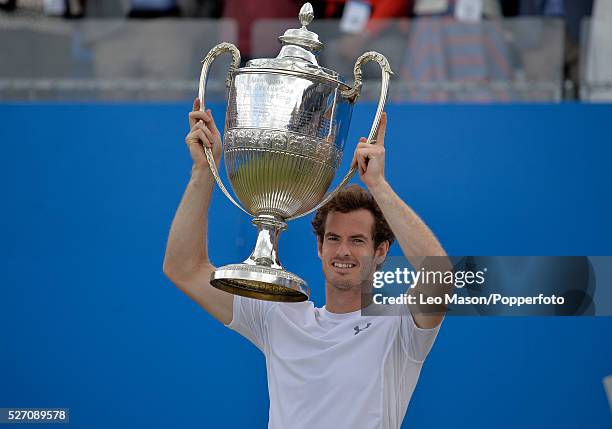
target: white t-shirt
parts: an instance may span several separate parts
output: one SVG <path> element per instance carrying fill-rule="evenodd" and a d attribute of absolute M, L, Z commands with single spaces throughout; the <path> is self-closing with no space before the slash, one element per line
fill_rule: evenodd
<path fill-rule="evenodd" d="M 315 308 L 312 302 L 290 303 L 270 302 L 235 296 L 233 304 L 233 319 L 228 326 L 248 339 L 264 353 L 266 360 L 268 387 L 270 398 L 269 429 L 356 429 L 395 429 L 400 427 L 410 399 L 416 385 L 422 365 L 436 337 L 439 328 L 421 329 L 415 325 L 411 315 L 407 312 L 402 316 L 362 316 L 360 311 L 342 314 L 332 313 L 323 308 Z"/>

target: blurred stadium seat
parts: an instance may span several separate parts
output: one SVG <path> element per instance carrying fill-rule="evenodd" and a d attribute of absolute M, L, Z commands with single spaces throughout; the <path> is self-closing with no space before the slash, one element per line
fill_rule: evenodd
<path fill-rule="evenodd" d="M 183 100 L 192 98 L 197 91 L 197 81 L 200 71 L 200 62 L 210 48 L 222 41 L 234 42 L 237 36 L 237 29 L 233 20 L 179 19 L 135 20 L 113 19 L 86 19 L 77 21 L 42 18 L 15 18 L 0 20 L 0 51 L 4 53 L 0 66 L 0 99 L 91 100 Z M 229 60 L 221 58 L 218 67 L 212 67 L 209 89 L 211 97 L 224 95 L 223 81 Z"/>

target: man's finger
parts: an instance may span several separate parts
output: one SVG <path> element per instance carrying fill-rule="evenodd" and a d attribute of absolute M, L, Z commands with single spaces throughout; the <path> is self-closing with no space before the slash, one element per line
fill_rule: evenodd
<path fill-rule="evenodd" d="M 195 128 L 186 136 L 185 141 L 188 145 L 197 144 L 201 146 L 205 145 L 212 148 L 212 143 L 209 139 L 204 130 L 200 128 Z"/>
<path fill-rule="evenodd" d="M 189 127 L 191 130 L 197 121 L 198 120 L 193 119 L 192 114 L 200 110 L 200 103 L 199 98 L 195 97 L 192 108 L 192 112 L 190 112 L 189 117 Z"/>
<path fill-rule="evenodd" d="M 210 141 L 212 142 L 213 140 L 213 134 L 211 130 L 203 123 L 197 123 L 196 125 L 197 129 L 201 129 L 205 134 Z"/>
<path fill-rule="evenodd" d="M 192 129 L 197 123 L 201 121 L 204 122 L 207 118 L 207 113 L 203 111 L 193 111 L 189 113 L 189 118 L 191 126 Z"/>
<path fill-rule="evenodd" d="M 209 127 L 213 133 L 219 134 L 219 131 L 217 127 L 213 117 L 212 112 L 209 108 L 207 111 L 206 109 L 207 117 L 204 121 Z"/>
<path fill-rule="evenodd" d="M 370 150 L 367 148 L 361 148 L 356 151 L 356 160 L 358 168 L 361 174 L 365 173 L 370 155 Z"/>
<path fill-rule="evenodd" d="M 358 157 L 358 164 L 360 175 L 361 175 L 365 174 L 367 167 L 367 163 L 368 159 L 367 154 L 363 153 L 361 153 Z"/>
<path fill-rule="evenodd" d="M 358 144 L 354 152 L 353 159 L 352 159 L 350 168 L 352 168 L 357 165 L 357 160 L 359 149 L 365 148 L 365 147 L 369 146 L 365 137 L 360 137 Z"/>
<path fill-rule="evenodd" d="M 359 152 L 359 156 L 367 157 L 368 158 L 372 158 L 379 155 L 384 153 L 384 149 L 375 147 L 372 145 L 368 145 L 369 147 L 360 148 L 358 151 Z"/>
<path fill-rule="evenodd" d="M 187 135 L 185 139 L 185 143 L 190 147 L 195 144 L 201 146 L 202 143 L 200 141 L 196 132 L 197 131 L 192 131 Z"/>
<path fill-rule="evenodd" d="M 383 145 L 384 145 L 384 141 L 386 132 L 387 118 L 386 112 L 382 112 L 381 118 L 377 134 L 376 135 L 376 140 L 374 144 Z"/>
<path fill-rule="evenodd" d="M 198 138 L 202 144 L 208 147 L 212 148 L 212 143 L 208 138 L 205 133 L 202 129 L 197 129 L 199 130 L 196 130 L 195 134 Z"/>

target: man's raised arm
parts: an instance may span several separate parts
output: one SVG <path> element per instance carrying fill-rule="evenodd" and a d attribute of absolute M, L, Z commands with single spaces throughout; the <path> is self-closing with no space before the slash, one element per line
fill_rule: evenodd
<path fill-rule="evenodd" d="M 396 237 L 399 245 L 404 255 L 416 270 L 422 268 L 433 271 L 443 271 L 452 270 L 452 265 L 448 259 L 446 253 L 433 233 L 425 223 L 394 191 L 385 178 L 384 170 L 385 164 L 385 153 L 384 142 L 387 118 L 383 112 L 378 133 L 374 144 L 366 143 L 366 139 L 362 138 L 356 149 L 352 164 L 357 167 L 361 179 L 366 185 L 379 206 L 386 220 Z M 427 313 L 419 310 L 418 306 L 411 306 L 411 311 L 414 320 L 419 328 L 434 328 L 440 324 L 444 316 L 444 309 L 435 312 Z M 430 296 L 444 296 L 452 291 L 452 286 L 437 286 L 433 288 L 420 284 L 410 291 L 413 295 L 424 294 Z"/>
<path fill-rule="evenodd" d="M 191 177 L 173 220 L 168 240 L 163 266 L 164 273 L 174 284 L 216 319 L 225 324 L 229 324 L 232 320 L 233 304 L 233 295 L 214 288 L 210 283 L 210 276 L 215 268 L 209 261 L 208 250 L 208 211 L 214 185 L 214 178 L 208 166 L 203 147 L 204 144 L 212 148 L 215 160 L 218 166 L 221 153 L 221 136 L 215 124 L 210 111 L 200 111 L 200 101 L 196 99 L 193 105 L 193 110 L 189 115 L 190 131 L 185 140 L 190 152 L 193 162 Z"/>

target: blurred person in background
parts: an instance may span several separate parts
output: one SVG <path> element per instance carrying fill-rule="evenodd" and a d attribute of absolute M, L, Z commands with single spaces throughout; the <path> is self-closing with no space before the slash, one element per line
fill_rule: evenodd
<path fill-rule="evenodd" d="M 221 0 L 129 0 L 129 9 L 128 16 L 131 18 L 147 18 L 170 17 L 188 17 L 219 18 L 221 15 L 221 11 L 223 3 Z"/>
<path fill-rule="evenodd" d="M 585 100 L 599 102 L 608 102 L 612 101 L 612 0 L 595 0 L 592 18 L 589 26 L 584 30 L 587 30 L 586 51 L 586 58 L 584 58 L 584 75 L 582 76 L 585 86 L 584 91 L 581 91 L 581 98 Z"/>
<path fill-rule="evenodd" d="M 565 29 L 564 40 L 564 76 L 572 85 L 571 92 L 565 95 L 571 99 L 576 99 L 580 78 L 580 55 L 581 47 L 580 43 L 581 29 L 581 25 L 583 18 L 590 16 L 593 8 L 593 0 L 515 0 L 518 5 L 518 16 L 536 16 L 544 18 L 559 18 L 564 20 Z M 545 62 L 550 60 L 544 52 L 543 54 L 533 60 Z"/>
<path fill-rule="evenodd" d="M 251 35 L 251 28 L 254 22 L 259 19 L 287 18 L 291 18 L 295 19 L 299 14 L 299 10 L 305 1 L 299 0 L 254 0 L 250 1 L 238 0 L 223 0 L 223 10 L 222 14 L 223 18 L 230 18 L 236 20 L 239 28 L 238 45 L 243 63 L 252 58 Z"/>
<path fill-rule="evenodd" d="M 120 18 L 121 17 L 142 18 L 177 17 L 196 18 L 218 18 L 221 16 L 222 0 L 86 0 L 87 6 L 86 13 L 88 17 Z"/>
<path fill-rule="evenodd" d="M 86 4 L 86 0 L 43 0 L 43 10 L 45 15 L 50 16 L 54 16 L 68 18 L 81 18 L 85 16 Z"/>
<path fill-rule="evenodd" d="M 129 10 L 128 17 L 133 18 L 146 18 L 169 17 L 178 17 L 182 15 L 177 0 L 129 0 L 130 9 Z"/>
<path fill-rule="evenodd" d="M 412 22 L 405 56 L 401 69 L 402 80 L 410 85 L 403 95 L 406 99 L 417 101 L 432 101 L 441 102 L 454 100 L 471 101 L 509 100 L 510 96 L 507 90 L 494 92 L 479 83 L 485 84 L 491 81 L 513 81 L 512 55 L 507 45 L 503 29 L 498 20 L 484 21 L 489 18 L 500 18 L 501 8 L 498 0 L 450 0 L 432 1 L 416 0 L 412 13 L 416 19 Z M 461 84 L 473 85 L 464 90 Z M 443 87 L 447 84 L 456 86 Z"/>
<path fill-rule="evenodd" d="M 11 11 L 15 9 L 16 5 L 16 0 L 0 0 L 0 10 Z"/>
<path fill-rule="evenodd" d="M 358 57 L 366 51 L 376 51 L 385 55 L 393 69 L 402 59 L 406 22 L 397 21 L 402 18 L 407 18 L 413 0 L 375 0 L 367 1 L 345 0 L 318 0 L 313 3 L 316 17 L 320 18 L 319 23 L 329 20 L 336 20 L 338 26 L 333 30 L 328 26 L 325 48 L 321 51 L 321 62 L 327 67 L 336 71 L 342 76 L 347 78 L 353 75 L 353 67 Z M 380 72 L 373 64 L 368 64 L 363 69 L 364 80 L 378 79 Z M 376 87 L 365 84 L 363 95 L 366 99 L 375 95 Z"/>
<path fill-rule="evenodd" d="M 26 16 L 43 16 L 67 18 L 118 18 L 129 17 L 133 18 L 186 17 L 218 18 L 221 16 L 222 0 L 22 0 L 0 0 L 0 9 L 8 12 L 17 11 Z"/>
<path fill-rule="evenodd" d="M 365 50 L 365 46 L 372 40 L 380 38 L 388 27 L 387 19 L 407 18 L 414 0 L 370 0 L 366 1 L 360 0 L 322 0 L 314 2 L 315 16 L 325 19 L 340 19 L 340 31 L 344 34 L 340 39 L 331 44 L 330 51 L 353 62 Z M 392 44 L 386 43 L 388 49 L 392 49 Z M 386 55 L 393 57 L 389 52 L 382 52 Z M 378 49 L 375 46 L 367 49 Z"/>
<path fill-rule="evenodd" d="M 414 16 L 421 19 L 413 27 L 405 61 L 402 68 L 402 77 L 408 82 L 466 82 L 525 82 L 562 83 L 564 75 L 576 84 L 578 80 L 578 65 L 580 22 L 586 16 L 590 15 L 593 1 L 532 0 L 457 0 L 423 1 L 417 0 L 413 12 Z M 508 90 L 475 90 L 463 91 L 423 90 L 410 92 L 408 99 L 426 101 L 466 100 L 485 101 L 505 101 L 526 99 L 559 100 L 551 91 L 540 92 L 529 88 L 519 93 L 510 85 Z M 509 21 L 502 26 L 494 20 L 501 17 L 506 17 L 526 18 L 537 17 L 541 19 Z M 547 18 L 563 20 L 565 32 Z"/>
<path fill-rule="evenodd" d="M 183 16 L 187 17 L 216 18 L 220 18 L 222 14 L 223 3 L 222 0 L 178 0 Z"/>

